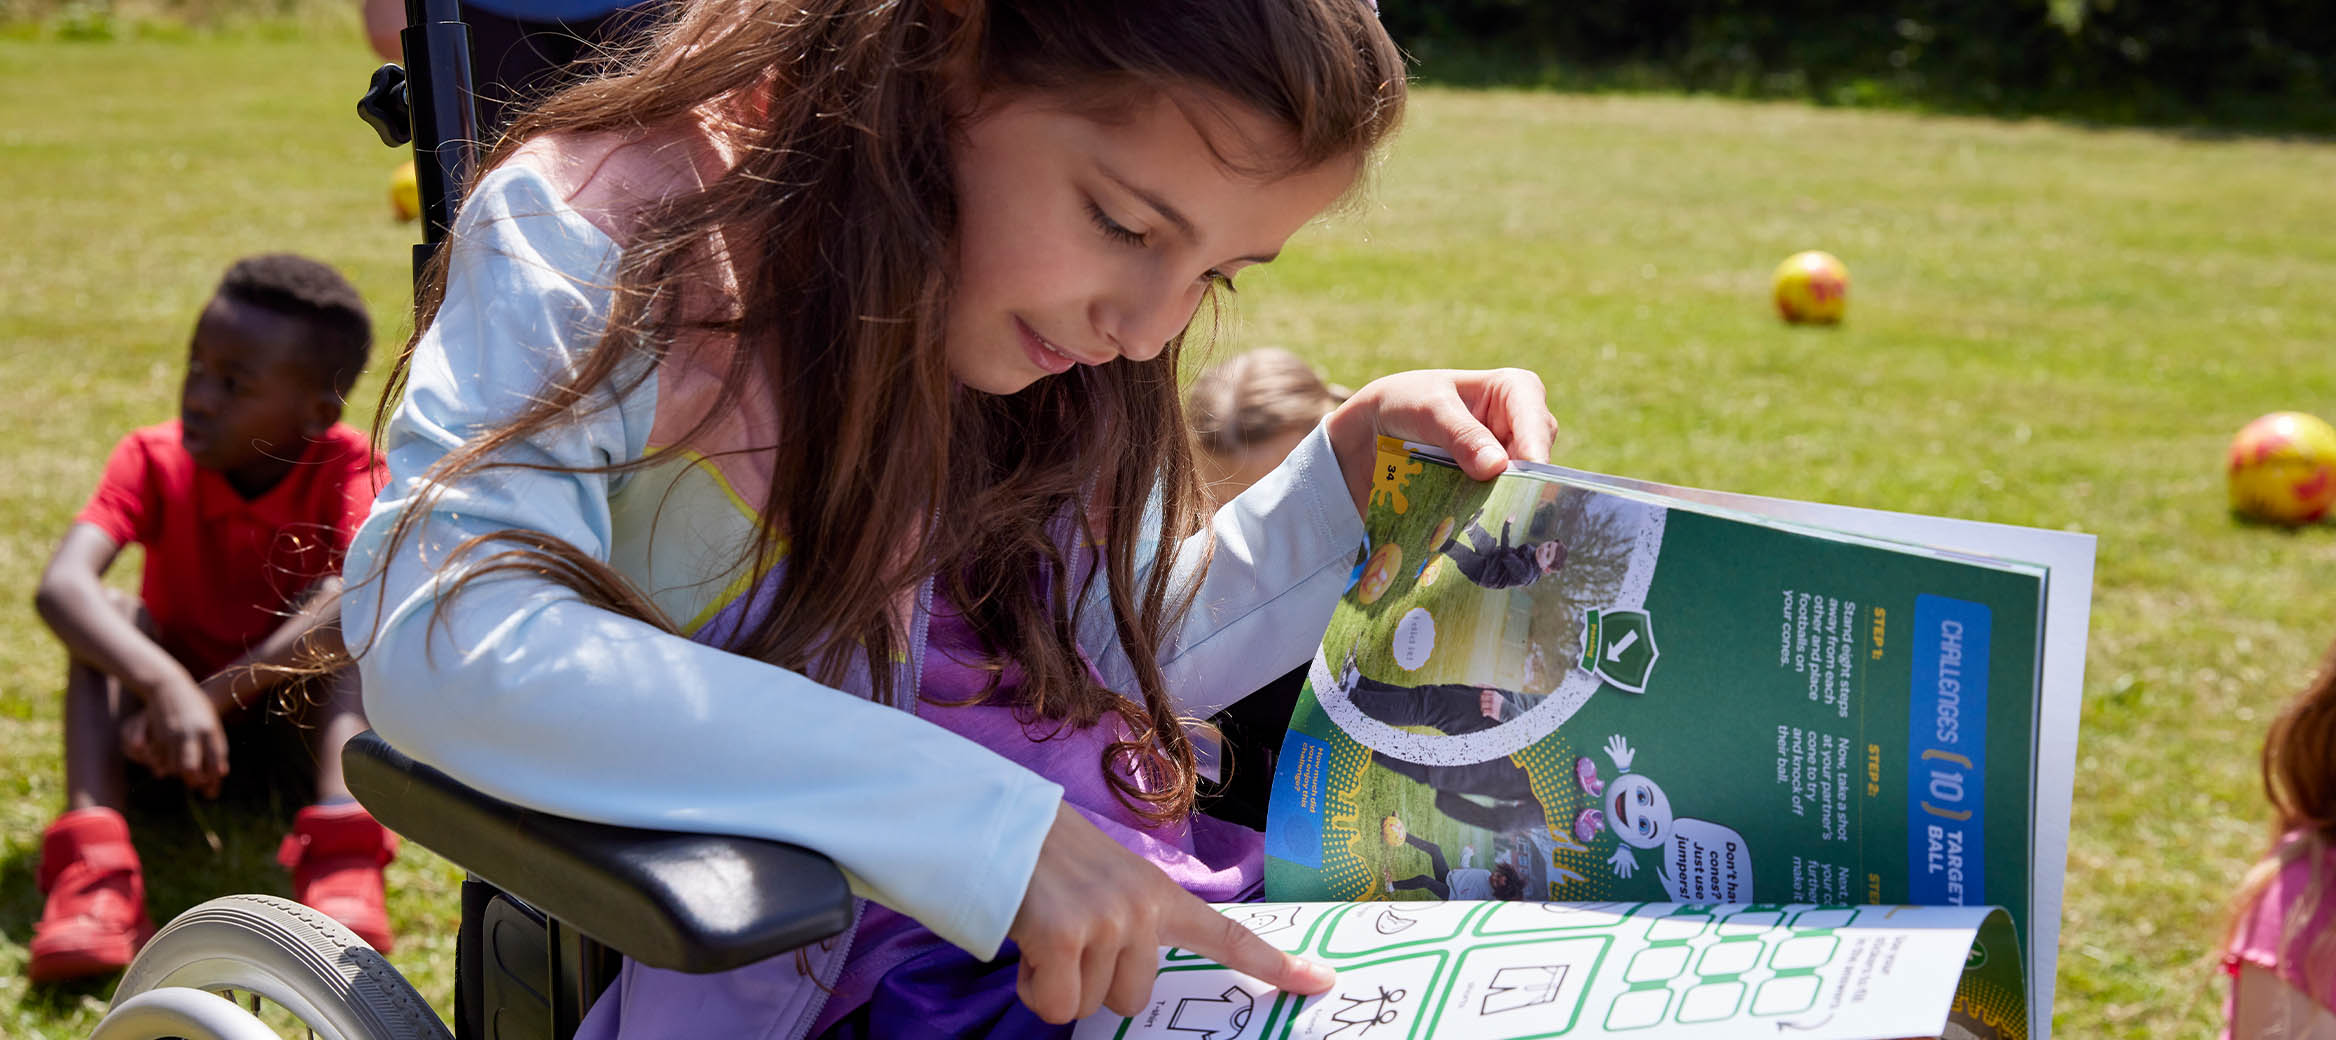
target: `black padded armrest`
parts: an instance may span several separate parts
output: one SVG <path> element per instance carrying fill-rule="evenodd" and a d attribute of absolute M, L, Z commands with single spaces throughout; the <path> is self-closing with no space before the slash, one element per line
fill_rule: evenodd
<path fill-rule="evenodd" d="M 348 741 L 342 754 L 351 793 L 383 824 L 611 948 L 650 966 L 689 972 L 715 972 L 753 963 L 838 934 L 850 924 L 852 898 L 840 871 L 824 855 L 776 841 L 608 826 L 540 813 L 489 797 L 399 752 L 369 730 Z"/>

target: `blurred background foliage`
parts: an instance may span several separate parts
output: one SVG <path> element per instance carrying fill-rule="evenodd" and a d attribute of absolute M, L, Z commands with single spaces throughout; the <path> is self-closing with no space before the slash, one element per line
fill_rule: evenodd
<path fill-rule="evenodd" d="M 1679 90 L 1742 97 L 1802 98 L 1828 104 L 1917 107 L 2007 115 L 2046 115 L 2121 123 L 2184 124 L 2324 134 L 2336 132 L 2336 12 L 2326 0 L 1706 0 L 1385 0 L 1382 17 L 1430 81 L 1459 85 L 1532 85 L 1581 90 Z"/>
<path fill-rule="evenodd" d="M 1425 82 L 1444 85 L 1700 93 L 1742 98 L 1798 99 L 1828 104 L 2277 133 L 2336 134 L 2336 6 L 2325 0 L 1623 0 L 1381 0 L 1382 16 Z M 0 37 L 94 40 L 183 36 L 220 30 L 295 35 L 356 21 L 355 0 L 0 0 Z"/>

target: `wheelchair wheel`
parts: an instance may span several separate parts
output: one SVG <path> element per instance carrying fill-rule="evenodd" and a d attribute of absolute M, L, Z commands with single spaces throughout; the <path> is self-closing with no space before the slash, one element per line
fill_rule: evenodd
<path fill-rule="evenodd" d="M 217 898 L 186 911 L 157 933 L 126 971 L 108 1013 L 92 1034 L 92 1040 L 146 1040 L 174 1036 L 200 1040 L 243 1040 L 248 1036 L 302 1036 L 341 1040 L 450 1040 L 450 1035 L 428 1004 L 386 960 L 337 922 L 306 906 L 269 896 L 237 895 Z M 215 995 L 191 1000 L 195 992 Z"/>

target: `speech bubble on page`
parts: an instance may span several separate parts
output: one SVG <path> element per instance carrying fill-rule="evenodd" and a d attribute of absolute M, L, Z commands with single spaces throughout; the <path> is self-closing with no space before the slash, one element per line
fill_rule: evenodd
<path fill-rule="evenodd" d="M 1660 846 L 1664 857 L 1658 873 L 1665 892 L 1673 901 L 1703 903 L 1744 903 L 1753 902 L 1753 870 L 1748 846 L 1738 831 L 1717 823 L 1696 819 L 1676 819 L 1670 839 Z"/>
<path fill-rule="evenodd" d="M 1405 670 L 1416 670 L 1424 665 L 1433 652 L 1436 641 L 1436 628 L 1434 618 L 1424 607 L 1414 607 L 1402 617 L 1396 628 L 1391 647 L 1396 663 Z"/>

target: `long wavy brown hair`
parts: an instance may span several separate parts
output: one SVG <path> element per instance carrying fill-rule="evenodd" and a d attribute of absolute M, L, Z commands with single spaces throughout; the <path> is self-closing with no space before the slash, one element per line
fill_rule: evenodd
<path fill-rule="evenodd" d="M 1167 546 L 1200 528 L 1199 494 L 1177 387 L 1182 335 L 1155 359 L 1079 368 L 1008 397 L 971 393 L 951 380 L 941 341 L 954 275 L 953 96 L 968 73 L 981 96 L 1037 91 L 1100 110 L 1158 94 L 1245 106 L 1287 130 L 1287 148 L 1254 175 L 1280 176 L 1371 153 L 1398 124 L 1407 89 L 1401 56 L 1363 0 L 703 0 L 685 5 L 641 47 L 521 116 L 477 166 L 490 171 L 527 141 L 548 135 L 641 135 L 718 115 L 735 164 L 700 189 L 647 201 L 619 218 L 625 229 L 606 333 L 568 378 L 546 389 L 526 411 L 447 456 L 427 476 L 437 488 L 507 461 L 514 444 L 631 390 L 685 337 L 734 344 L 721 397 L 676 446 L 696 442 L 750 393 L 778 405 L 763 529 L 746 562 L 759 574 L 785 556 L 786 581 L 724 648 L 835 683 L 864 661 L 878 700 L 895 699 L 890 664 L 904 647 L 897 606 L 929 578 L 991 648 L 992 692 L 1010 661 L 1020 674 L 1011 698 L 1025 718 L 1082 727 L 1117 712 L 1133 735 L 1105 752 L 1104 773 L 1130 808 L 1158 822 L 1190 812 L 1194 756 L 1155 662 L 1165 633 L 1186 606 L 1165 565 L 1141 572 L 1141 546 Z M 541 534 L 510 530 L 456 546 L 462 581 L 513 569 L 550 577 L 607 608 L 675 627 L 607 565 Z M 1084 582 L 1104 581 L 1116 631 L 1137 673 L 1140 704 L 1095 683 L 1074 643 Z M 712 242 L 736 272 L 737 296 L 705 305 Z M 427 329 L 445 290 L 444 251 L 420 288 L 417 328 Z M 418 334 L 401 355 L 384 392 L 382 416 L 402 391 Z M 410 538 L 427 501 L 398 519 L 391 546 Z"/>
<path fill-rule="evenodd" d="M 2276 717 L 2269 728 L 2261 754 L 2261 779 L 2275 815 L 2270 852 L 2247 873 L 2235 898 L 2231 937 L 2237 937 L 2274 881 L 2291 863 L 2309 863 L 2306 885 L 2284 917 L 2277 947 L 2279 959 L 2293 967 L 2298 977 L 2319 979 L 2336 972 L 2336 928 L 2306 935 L 2308 926 L 2328 903 L 2334 883 L 2325 870 L 2318 869 L 2336 847 L 2336 646 L 2332 646 L 2315 677 Z"/>

